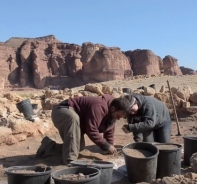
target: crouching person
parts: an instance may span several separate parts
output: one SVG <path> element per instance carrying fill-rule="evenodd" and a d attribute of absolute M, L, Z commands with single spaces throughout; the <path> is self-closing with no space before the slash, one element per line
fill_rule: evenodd
<path fill-rule="evenodd" d="M 128 124 L 123 126 L 123 130 L 126 132 L 131 132 L 133 133 L 135 142 L 150 142 L 169 143 L 171 139 L 171 120 L 170 116 L 169 111 L 166 105 L 162 102 L 153 97 L 140 95 L 141 94 L 134 94 L 130 95 L 127 95 L 123 97 L 128 100 L 130 104 L 130 107 L 128 111 L 127 116 Z"/>
<path fill-rule="evenodd" d="M 63 144 L 59 144 L 52 140 L 48 137 L 44 137 L 41 143 L 41 146 L 37 149 L 36 157 L 41 158 L 57 155 L 62 155 L 62 159 L 64 164 L 68 164 L 69 162 L 78 158 L 79 152 L 83 150 L 85 147 L 84 133 L 98 146 L 103 150 L 105 150 L 112 154 L 113 154 L 117 151 L 114 145 L 114 141 L 115 121 L 126 116 L 126 112 L 129 104 L 127 99 L 123 98 L 115 98 L 110 95 L 104 95 L 96 97 L 88 96 L 68 99 L 53 107 L 51 117 L 55 127 L 57 128 L 61 137 Z"/>

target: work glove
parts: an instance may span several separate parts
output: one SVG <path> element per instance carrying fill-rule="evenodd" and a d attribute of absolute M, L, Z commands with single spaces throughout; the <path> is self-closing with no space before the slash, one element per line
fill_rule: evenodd
<path fill-rule="evenodd" d="M 112 145 L 110 145 L 107 151 L 109 152 L 107 153 L 113 154 L 117 153 L 117 152 L 116 148 Z"/>

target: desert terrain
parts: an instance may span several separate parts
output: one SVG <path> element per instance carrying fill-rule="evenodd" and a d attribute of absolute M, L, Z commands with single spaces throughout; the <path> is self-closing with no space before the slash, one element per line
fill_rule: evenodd
<path fill-rule="evenodd" d="M 39 135 L 34 137 L 30 137 L 25 140 L 13 145 L 0 145 L 0 184 L 7 184 L 7 179 L 5 175 L 4 176 L 4 172 L 9 166 L 38 165 L 45 165 L 53 167 L 53 171 L 67 167 L 62 165 L 60 157 L 52 157 L 44 159 L 37 159 L 35 156 L 36 151 L 40 145 L 41 140 L 45 135 Z M 108 81 L 102 83 L 115 88 L 116 87 L 127 87 L 133 90 L 139 87 L 144 86 L 148 86 L 155 83 L 156 90 L 160 90 L 161 86 L 167 86 L 167 79 L 169 82 L 171 87 L 189 86 L 193 92 L 197 92 L 197 75 L 184 75 L 182 76 L 163 76 L 143 78 Z M 196 118 L 196 114 L 193 114 L 192 117 L 181 117 L 179 120 L 181 131 L 181 136 L 177 136 L 177 127 L 175 119 L 173 117 L 171 142 L 174 143 L 183 145 L 183 135 L 197 135 L 197 130 L 196 126 L 197 122 Z M 116 147 L 120 150 L 125 145 L 133 142 L 132 133 L 126 134 L 122 131 L 121 127 L 126 123 L 125 120 L 119 120 L 116 124 L 115 139 L 115 143 Z M 103 160 L 110 161 L 108 160 L 114 161 L 120 157 L 121 153 L 116 157 L 107 155 L 103 152 L 96 146 L 86 137 L 86 149 L 94 153 L 99 153 L 95 157 L 90 155 L 88 156 L 82 153 L 79 159 L 97 159 L 101 156 Z M 24 88 L 21 90 L 15 90 L 14 88 L 6 89 L 5 90 L 10 92 L 19 94 L 38 93 L 42 93 L 42 90 L 31 89 L 29 88 Z M 57 142 L 61 142 L 60 138 L 56 130 L 55 132 L 50 132 L 48 136 Z M 81 90 L 85 86 L 80 86 L 72 89 L 75 91 Z M 184 172 L 186 168 L 184 168 L 183 171 Z"/>

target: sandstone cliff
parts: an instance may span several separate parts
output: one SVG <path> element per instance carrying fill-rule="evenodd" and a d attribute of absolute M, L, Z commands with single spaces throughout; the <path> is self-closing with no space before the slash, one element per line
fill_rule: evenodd
<path fill-rule="evenodd" d="M 94 44 L 90 42 L 86 42 L 81 45 L 67 43 L 63 43 L 56 39 L 52 34 L 48 36 L 35 38 L 12 38 L 5 42 L 0 44 L 0 57 L 1 67 L 0 78 L 8 85 L 17 84 L 22 87 L 29 86 L 39 88 L 43 88 L 49 85 L 57 85 L 63 88 L 68 87 L 68 88 L 73 87 L 91 82 L 100 82 L 119 79 L 120 80 L 137 75 L 159 75 L 163 74 L 168 75 L 182 75 L 182 72 L 178 65 L 178 60 L 171 56 L 167 56 L 163 59 L 149 50 L 142 50 L 138 49 L 131 51 L 122 52 L 120 48 L 116 47 L 107 47 L 101 44 Z"/>

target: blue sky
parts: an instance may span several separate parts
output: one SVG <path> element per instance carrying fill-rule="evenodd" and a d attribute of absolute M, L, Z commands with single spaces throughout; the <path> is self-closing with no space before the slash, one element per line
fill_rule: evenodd
<path fill-rule="evenodd" d="M 12 37 L 38 37 L 53 34 L 58 39 L 63 42 L 79 44 L 80 45 L 85 42 L 100 43 L 108 47 L 115 46 L 120 47 L 122 51 L 141 49 L 148 49 L 152 51 L 163 59 L 166 55 L 170 55 L 178 59 L 179 66 L 183 66 L 197 70 L 196 52 L 197 48 L 197 0 L 97 0 L 35 0 L 31 1 L 25 0 L 0 0 L 0 41 L 4 42 Z"/>

